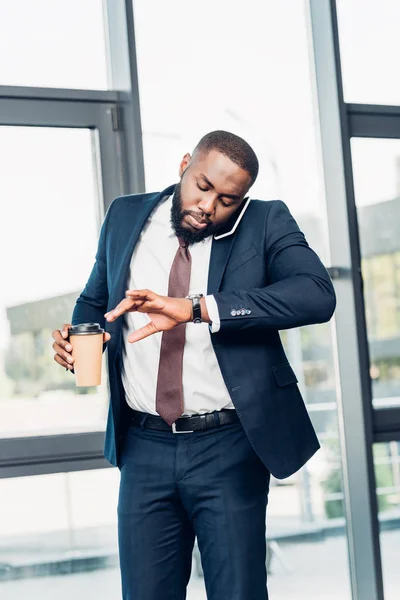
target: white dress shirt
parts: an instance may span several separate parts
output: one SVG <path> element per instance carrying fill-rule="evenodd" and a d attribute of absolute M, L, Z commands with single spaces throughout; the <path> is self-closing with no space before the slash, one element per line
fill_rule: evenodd
<path fill-rule="evenodd" d="M 211 333 L 219 330 L 219 317 L 217 305 L 213 296 L 205 296 L 207 309 L 212 322 L 211 327 L 208 323 L 195 324 L 191 322 L 186 324 L 186 337 L 183 360 L 183 382 L 184 414 L 200 414 L 233 407 L 230 396 L 222 376 L 211 341 Z M 131 259 L 129 279 L 127 289 L 149 289 L 160 295 L 167 296 L 170 270 L 178 248 L 178 241 L 170 222 L 172 195 L 160 202 L 153 211 L 141 233 Z M 127 339 L 129 333 L 146 325 L 150 320 L 146 313 L 133 312 L 125 314 L 123 328 L 123 353 L 122 380 L 127 401 L 130 407 L 136 410 L 156 415 L 156 391 L 162 331 L 132 344 Z M 192 261 L 189 294 L 200 293 L 206 294 L 212 239 L 211 235 L 203 241 L 189 245 Z"/>

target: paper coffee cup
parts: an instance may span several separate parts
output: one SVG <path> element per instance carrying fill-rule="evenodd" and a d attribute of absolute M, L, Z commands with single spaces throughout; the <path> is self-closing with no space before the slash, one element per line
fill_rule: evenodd
<path fill-rule="evenodd" d="M 74 358 L 73 368 L 74 366 L 76 386 L 80 387 L 87 386 L 97 386 L 101 384 L 102 351 L 103 345 L 103 335 L 104 331 L 98 323 L 84 323 L 73 326 L 69 330 L 69 340 L 72 347 L 72 355 Z"/>

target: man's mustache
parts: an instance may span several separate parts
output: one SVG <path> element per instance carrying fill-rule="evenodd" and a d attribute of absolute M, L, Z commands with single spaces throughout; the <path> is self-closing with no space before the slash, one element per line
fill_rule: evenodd
<path fill-rule="evenodd" d="M 213 224 L 208 219 L 204 219 L 202 214 L 191 211 L 183 211 L 183 216 L 188 215 L 192 216 L 198 223 L 206 223 L 209 225 Z"/>

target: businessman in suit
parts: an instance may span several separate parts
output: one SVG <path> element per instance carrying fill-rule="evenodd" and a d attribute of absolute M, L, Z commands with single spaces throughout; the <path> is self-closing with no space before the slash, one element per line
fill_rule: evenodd
<path fill-rule="evenodd" d="M 98 322 L 107 329 L 103 339 L 107 346 L 111 397 L 105 444 L 105 456 L 122 471 L 118 506 L 120 562 L 124 600 L 184 600 L 190 575 L 192 546 L 197 535 L 209 600 L 267 600 L 265 520 L 270 474 L 283 479 L 298 470 L 320 447 L 279 337 L 280 330 L 329 321 L 335 309 L 335 295 L 328 273 L 305 239 L 283 201 L 250 200 L 246 195 L 257 177 L 259 161 L 246 141 L 228 132 L 216 131 L 203 136 L 192 155 L 186 153 L 180 165 L 180 181 L 162 192 L 124 196 L 113 200 L 102 226 L 96 260 L 85 289 L 77 300 L 71 323 Z M 53 333 L 56 362 L 74 370 L 67 325 Z"/>

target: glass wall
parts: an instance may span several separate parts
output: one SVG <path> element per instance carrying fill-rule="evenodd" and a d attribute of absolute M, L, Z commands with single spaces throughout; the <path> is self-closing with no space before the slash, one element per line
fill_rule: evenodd
<path fill-rule="evenodd" d="M 0 597 L 4 599 L 22 600 L 26 598 L 48 600 L 57 597 L 61 600 L 85 598 L 89 595 L 103 600 L 121 597 L 118 567 L 116 513 L 119 473 L 115 468 L 99 470 L 5 479 L 0 479 Z"/>
<path fill-rule="evenodd" d="M 94 257 L 103 202 L 99 176 L 99 136 L 104 150 L 106 138 L 114 140 L 101 155 L 103 175 L 120 173 L 113 159 L 134 169 L 127 153 L 139 151 L 141 140 L 128 130 L 135 119 L 111 108 L 118 95 L 105 91 L 112 87 L 108 65 L 112 64 L 121 89 L 129 89 L 124 78 L 129 70 L 123 3 L 106 0 L 17 0 L 0 2 L 0 85 L 62 88 L 63 106 L 56 104 L 57 89 L 45 92 L 54 98 L 51 113 L 68 113 L 68 125 L 58 122 L 56 127 L 0 126 L 1 197 L 7 212 L 0 238 L 0 268 L 5 282 L 0 291 L 0 438 L 35 437 L 41 444 L 41 436 L 99 431 L 104 429 L 107 400 L 107 377 L 97 391 L 75 388 L 73 378 L 52 361 L 51 331 L 70 319 L 72 307 L 88 276 Z M 324 186 L 320 167 L 319 124 L 315 117 L 314 79 L 307 18 L 308 3 L 303 0 L 223 0 L 198 4 L 177 0 L 132 0 L 134 9 L 147 192 L 159 190 L 177 181 L 180 159 L 211 129 L 228 129 L 246 138 L 260 158 L 260 175 L 251 193 L 253 198 L 284 200 L 325 265 L 330 265 Z M 282 339 L 323 448 L 300 472 L 285 480 L 272 480 L 267 522 L 269 590 L 275 600 L 351 600 L 341 461 L 338 434 L 338 385 L 330 324 L 282 332 Z M 8 599 L 86 598 L 90 593 L 99 600 L 121 597 L 115 524 L 119 473 L 113 468 L 0 479 L 0 597 Z M 399 318 L 400 260 L 397 229 L 400 191 L 399 140 L 353 139 L 352 153 L 371 363 L 370 368 L 375 408 L 400 406 Z M 397 72 L 399 3 L 395 0 L 337 0 L 345 102 L 400 104 Z M 374 450 L 386 600 L 397 599 L 400 585 L 397 564 L 400 507 L 399 442 L 375 444 Z M 102 122 L 69 123 L 76 113 L 70 101 L 77 98 L 85 104 L 106 103 Z M 204 584 L 196 551 L 188 600 L 205 600 Z M 351 562 L 360 581 L 366 554 Z M 61 471 L 78 465 L 55 465 Z M 32 87 L 31 99 L 41 97 Z M 133 104 L 127 93 L 124 104 Z M 365 538 L 368 552 L 373 543 Z"/>
<path fill-rule="evenodd" d="M 95 166 L 93 135 L 89 129 L 76 129 L 36 127 L 2 127 L 0 129 L 0 160 L 2 167 L 0 194 L 7 206 L 7 226 L 3 225 L 0 240 L 0 268 L 5 285 L 1 285 L 0 298 L 0 437 L 5 438 L 102 430 L 105 424 L 107 395 L 107 379 L 103 374 L 103 384 L 98 388 L 77 388 L 73 376 L 54 362 L 51 344 L 51 331 L 69 322 L 76 299 L 85 284 L 94 260 L 101 212 L 101 202 L 97 185 L 98 179 Z"/>
<path fill-rule="evenodd" d="M 205 0 L 200 7 L 180 0 L 160 1 L 135 0 L 134 9 L 147 192 L 160 190 L 177 181 L 180 160 L 186 152 L 191 152 L 202 135 L 214 129 L 226 129 L 244 137 L 254 148 L 260 160 L 260 176 L 249 194 L 263 200 L 282 199 L 287 203 L 311 245 L 328 266 L 329 258 L 323 181 L 320 172 L 316 122 L 313 110 L 313 81 L 305 8 L 302 0 L 280 2 L 252 0 L 244 8 L 241 2 Z M 337 400 L 330 324 L 283 332 L 282 336 L 289 359 L 298 377 L 302 392 L 323 448 L 299 473 L 283 481 L 273 480 L 268 509 L 267 534 L 269 541 L 270 594 L 275 599 L 350 598 L 340 456 L 337 423 Z"/>
<path fill-rule="evenodd" d="M 400 39 L 398 35 L 398 26 L 400 19 L 400 3 L 396 0 L 337 0 L 338 23 L 344 94 L 344 101 L 354 103 L 400 105 L 400 87 L 397 75 L 398 68 L 397 64 L 400 53 Z"/>
<path fill-rule="evenodd" d="M 351 145 L 355 194 L 359 226 L 367 326 L 370 356 L 370 376 L 372 381 L 373 401 L 376 408 L 400 405 L 400 242 L 398 228 L 400 220 L 400 140 L 392 139 L 380 139 L 352 138 Z"/>
<path fill-rule="evenodd" d="M 102 0 L 36 0 L 0 0 L 0 85 L 15 86 L 30 86 L 59 88 L 108 89 L 105 33 Z"/>
<path fill-rule="evenodd" d="M 398 551 L 400 543 L 400 441 L 391 441 L 393 442 L 374 444 L 374 451 L 375 473 L 376 478 L 380 525 L 380 539 L 383 569 L 385 600 L 398 600 L 400 585 L 400 573 L 398 569 Z"/>
<path fill-rule="evenodd" d="M 0 477 L 0 595 L 1 599 L 48 598 L 84 598 L 100 589 L 106 599 L 120 595 L 116 533 L 118 469 L 78 470 L 102 466 L 100 434 L 90 432 L 103 432 L 107 410 L 107 378 L 105 370 L 100 388 L 76 388 L 73 376 L 54 362 L 51 331 L 70 321 L 73 306 L 86 281 L 94 262 L 100 225 L 104 216 L 104 205 L 122 193 L 120 133 L 116 121 L 116 94 L 109 91 L 107 22 L 103 0 L 17 0 L 13 2 L 0 0 L 0 193 L 2 212 L 0 244 Z M 22 473 L 53 473 L 16 478 L 20 468 Z M 79 469 L 67 474 L 61 470 Z"/>

